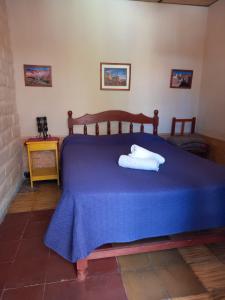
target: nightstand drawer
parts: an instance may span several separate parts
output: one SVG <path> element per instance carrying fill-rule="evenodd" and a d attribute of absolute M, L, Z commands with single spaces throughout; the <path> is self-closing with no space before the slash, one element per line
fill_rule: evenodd
<path fill-rule="evenodd" d="M 57 147 L 58 143 L 55 141 L 45 141 L 43 142 L 28 142 L 27 145 L 29 150 L 32 151 L 42 151 L 53 150 L 57 149 Z"/>

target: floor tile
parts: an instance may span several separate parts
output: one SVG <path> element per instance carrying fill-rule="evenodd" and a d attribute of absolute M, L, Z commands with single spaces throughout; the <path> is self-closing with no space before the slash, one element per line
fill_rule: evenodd
<path fill-rule="evenodd" d="M 55 182 L 35 182 L 34 189 L 31 189 L 28 181 L 26 181 L 21 188 L 20 192 L 16 196 L 13 201 L 9 209 L 9 212 L 12 213 L 29 211 L 37 211 L 47 209 L 54 209 L 57 204 L 61 194 L 61 191 Z"/>
<path fill-rule="evenodd" d="M 169 297 L 167 290 L 163 287 L 162 283 L 153 270 L 146 270 L 144 271 L 130 271 L 122 272 L 122 277 L 127 296 L 129 300 L 157 300 L 168 299 Z"/>
<path fill-rule="evenodd" d="M 56 189 L 54 186 L 54 188 L 50 188 L 50 186 L 47 190 L 47 187 L 45 190 L 41 191 L 41 190 L 36 193 L 36 198 L 37 196 L 38 201 L 47 201 L 45 202 L 49 201 L 51 202 L 58 201 L 61 194 L 60 189 L 59 191 L 56 185 Z"/>
<path fill-rule="evenodd" d="M 0 290 L 2 290 L 4 286 L 6 280 L 8 276 L 8 272 L 10 268 L 11 264 L 12 263 L 0 263 Z"/>
<path fill-rule="evenodd" d="M 32 207 L 32 211 L 44 210 L 51 209 L 55 209 L 57 205 L 58 201 L 54 199 L 49 198 L 46 200 L 45 198 L 44 200 L 38 199 L 37 201 L 33 203 Z"/>
<path fill-rule="evenodd" d="M 2 300 L 42 300 L 43 298 L 43 294 L 44 286 L 42 285 L 38 285 L 36 286 L 24 287 L 16 289 L 5 290 L 3 295 Z"/>
<path fill-rule="evenodd" d="M 51 218 L 54 212 L 54 210 L 51 209 L 47 210 L 33 211 L 31 214 L 31 221 L 49 221 Z"/>
<path fill-rule="evenodd" d="M 150 265 L 155 268 L 157 268 L 170 265 L 184 264 L 185 263 L 183 258 L 182 257 L 179 253 L 177 249 L 169 249 L 171 250 L 167 250 L 152 252 L 147 254 L 148 257 L 150 261 Z"/>
<path fill-rule="evenodd" d="M 136 255 L 132 255 L 122 256 L 118 257 L 118 260 L 121 271 L 130 271 L 139 270 L 143 269 L 150 268 L 150 262 L 147 254 L 134 254 Z"/>
<path fill-rule="evenodd" d="M 215 289 L 210 292 L 210 294 L 213 300 L 224 300 L 225 298 L 225 288 L 221 289 Z"/>
<path fill-rule="evenodd" d="M 8 211 L 8 213 L 13 214 L 15 214 L 21 212 L 30 212 L 32 211 L 33 203 L 34 202 L 30 202 L 28 203 L 25 199 L 24 201 L 16 202 L 11 205 Z"/>
<path fill-rule="evenodd" d="M 42 237 L 39 237 L 35 238 L 23 239 L 19 248 L 16 258 L 16 260 L 23 259 L 28 259 L 26 260 L 37 258 L 47 258 L 49 253 L 49 248 L 46 247 L 43 242 L 43 238 Z"/>
<path fill-rule="evenodd" d="M 45 189 L 41 189 L 41 193 L 39 194 L 43 194 L 47 193 L 52 195 L 52 198 L 54 195 L 54 199 L 59 200 L 60 195 L 61 197 L 62 191 L 58 185 L 55 183 L 57 182 L 53 183 L 51 184 L 53 185 L 46 185 Z"/>
<path fill-rule="evenodd" d="M 48 258 L 46 270 L 46 282 L 50 283 L 51 282 L 61 281 L 66 280 L 72 280 L 76 278 L 76 275 L 74 265 L 70 263 L 66 260 L 63 258 L 62 258 L 56 254 L 52 255 L 51 254 L 49 258 Z"/>
<path fill-rule="evenodd" d="M 27 202 L 36 200 L 36 193 L 31 192 L 29 193 L 17 193 L 14 199 L 12 204 L 14 204 L 16 202 L 25 201 Z"/>
<path fill-rule="evenodd" d="M 60 192 L 60 187 L 58 186 L 56 181 L 41 181 L 43 182 L 39 181 L 41 182 L 36 182 L 35 185 L 37 187 L 37 191 L 41 192 L 50 191 L 57 193 Z"/>
<path fill-rule="evenodd" d="M 22 259 L 17 260 L 10 266 L 5 284 L 6 289 L 7 288 L 17 288 L 22 287 L 27 285 L 31 285 L 44 283 L 45 279 L 46 268 L 46 264 L 47 260 L 45 259 L 24 259 L 20 258 Z"/>
<path fill-rule="evenodd" d="M 170 265 L 163 268 L 159 268 L 155 270 L 156 273 L 169 293 L 171 297 L 182 297 L 190 295 L 198 294 L 206 292 L 206 290 L 198 279 L 197 277 L 188 265 L 184 264 L 182 265 Z"/>
<path fill-rule="evenodd" d="M 224 263 L 225 263 L 225 243 L 219 243 L 217 244 L 211 244 L 206 246 L 210 249 L 210 250 L 218 259 Z"/>
<path fill-rule="evenodd" d="M 204 262 L 192 264 L 191 267 L 192 268 L 194 272 L 203 284 L 207 290 L 223 288 L 225 287 L 225 266 L 222 262 L 218 261 L 214 262 L 210 261 L 208 262 Z"/>
<path fill-rule="evenodd" d="M 51 256 L 56 255 L 54 256 L 59 256 L 58 253 L 49 248 L 49 255 Z"/>
<path fill-rule="evenodd" d="M 207 247 L 203 245 L 204 246 L 188 247 L 187 247 L 179 249 L 179 251 L 186 262 L 190 264 L 195 263 L 207 261 L 213 261 L 217 260 L 215 256 Z"/>
<path fill-rule="evenodd" d="M 61 299 L 68 300 L 74 300 L 74 299 L 78 300 L 82 300 L 86 299 L 82 297 L 82 291 L 83 283 L 79 284 L 77 281 L 73 280 L 74 281 L 57 282 L 57 283 L 46 284 L 45 288 L 44 299 L 45 300 L 63 300 Z"/>
<path fill-rule="evenodd" d="M 193 295 L 185 297 L 172 298 L 171 300 L 213 300 L 212 296 L 208 293 L 204 293 L 197 295 Z"/>
<path fill-rule="evenodd" d="M 24 180 L 22 186 L 21 186 L 19 191 L 18 194 L 34 193 L 40 189 L 40 187 L 35 184 L 35 185 L 32 189 L 30 182 L 30 180 L 28 179 L 26 180 Z"/>
<path fill-rule="evenodd" d="M 25 212 L 25 213 L 8 214 L 6 216 L 3 223 L 5 225 L 7 224 L 8 225 L 18 226 L 17 225 L 28 223 L 27 222 L 30 218 L 30 214 L 29 212 Z"/>
<path fill-rule="evenodd" d="M 15 240 L 17 241 L 0 242 L 0 263 L 5 262 L 12 261 L 14 259 L 17 252 L 18 248 L 20 244 L 20 240 Z"/>
<path fill-rule="evenodd" d="M 85 288 L 84 299 L 91 300 L 99 299 L 110 300 L 125 300 L 127 299 L 121 278 L 121 275 L 117 273 L 112 273 L 114 274 L 106 274 L 97 276 L 93 276 L 87 279 L 86 283 L 84 284 Z"/>
<path fill-rule="evenodd" d="M 88 272 L 89 276 L 95 275 L 98 274 L 102 274 L 109 273 L 118 272 L 118 268 L 117 261 L 115 257 L 111 257 L 111 258 L 100 259 L 94 260 L 90 260 L 88 263 Z"/>
<path fill-rule="evenodd" d="M 47 229 L 49 222 L 50 221 L 31 221 L 27 226 L 24 233 L 23 237 L 24 239 L 29 238 L 39 237 L 41 236 L 43 237 Z"/>
<path fill-rule="evenodd" d="M 12 213 L 27 212 L 32 210 L 33 201 L 34 203 L 36 200 L 35 195 L 31 194 L 33 193 L 28 193 L 26 194 L 17 194 L 12 203 L 8 211 L 10 213 Z"/>
<path fill-rule="evenodd" d="M 8 224 L 2 224 L 0 227 L 0 242 L 4 242 L 9 241 L 21 239 L 23 235 L 26 224 L 20 224 L 16 225 Z"/>
<path fill-rule="evenodd" d="M 74 281 L 67 281 L 58 283 L 48 284 L 46 285 L 45 294 L 44 300 L 60 300 L 64 299 L 69 300 L 95 300 L 99 299 L 110 300 L 127 300 L 121 279 L 119 274 L 111 274 L 110 276 L 108 275 L 95 276 L 88 278 L 85 282 L 81 283 Z"/>

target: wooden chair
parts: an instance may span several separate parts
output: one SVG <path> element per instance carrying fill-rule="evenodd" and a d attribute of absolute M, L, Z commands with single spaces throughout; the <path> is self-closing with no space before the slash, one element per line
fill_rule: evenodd
<path fill-rule="evenodd" d="M 180 134 L 180 135 L 184 135 L 185 129 L 185 124 L 187 123 L 191 123 L 191 132 L 189 133 L 194 134 L 195 131 L 196 117 L 195 117 L 188 119 L 180 119 L 173 117 L 172 122 L 171 132 L 171 136 L 174 136 L 176 133 L 176 123 L 181 123 Z"/>
<path fill-rule="evenodd" d="M 171 132 L 171 136 L 167 139 L 170 143 L 179 147 L 186 151 L 190 152 L 199 156 L 207 158 L 209 153 L 209 146 L 201 135 L 195 133 L 196 117 L 183 119 L 173 117 L 172 121 Z M 187 123 L 191 123 L 190 132 L 187 133 L 185 130 L 185 126 Z M 181 123 L 180 129 L 181 130 L 177 132 L 177 123 Z"/>

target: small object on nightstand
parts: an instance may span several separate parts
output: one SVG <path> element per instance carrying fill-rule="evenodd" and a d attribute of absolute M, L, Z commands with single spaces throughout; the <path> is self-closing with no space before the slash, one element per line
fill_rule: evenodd
<path fill-rule="evenodd" d="M 47 117 L 38 117 L 36 118 L 37 122 L 37 124 L 39 136 L 40 138 L 42 135 L 45 140 L 48 136 L 48 130 L 47 121 Z"/>
<path fill-rule="evenodd" d="M 188 119 L 179 119 L 174 117 L 172 120 L 171 135 L 167 140 L 169 142 L 187 151 L 205 158 L 207 158 L 209 153 L 209 146 L 201 135 L 197 134 L 195 134 L 195 129 L 196 119 L 195 117 Z M 191 132 L 188 134 L 185 133 L 185 124 L 187 123 L 191 123 Z M 177 135 L 176 130 L 176 123 L 181 123 L 180 131 Z"/>
<path fill-rule="evenodd" d="M 30 177 L 31 186 L 33 189 L 33 182 L 35 181 L 48 180 L 57 180 L 58 186 L 59 184 L 59 164 L 58 160 L 59 138 L 57 137 L 49 137 L 47 138 L 31 138 L 25 141 L 25 143 L 27 146 L 28 158 Z M 55 155 L 55 166 L 46 168 L 45 167 L 39 168 L 34 168 L 32 164 L 32 158 L 31 156 L 33 151 L 54 151 Z"/>

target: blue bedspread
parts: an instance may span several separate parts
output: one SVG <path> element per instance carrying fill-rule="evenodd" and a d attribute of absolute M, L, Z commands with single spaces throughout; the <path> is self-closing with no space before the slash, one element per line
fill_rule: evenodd
<path fill-rule="evenodd" d="M 104 244 L 114 242 L 126 242 L 149 237 L 154 237 L 177 233 L 225 226 L 225 168 L 214 163 L 198 157 L 184 151 L 175 146 L 169 144 L 159 137 L 142 133 L 105 136 L 91 136 L 75 135 L 65 138 L 62 149 L 63 174 L 63 194 L 51 221 L 45 237 L 45 244 L 69 261 L 73 262 L 85 257 L 96 248 Z M 121 154 L 129 154 L 131 144 L 137 144 L 160 154 L 166 158 L 166 163 L 160 167 L 159 172 L 135 170 L 118 167 L 118 159 Z"/>

